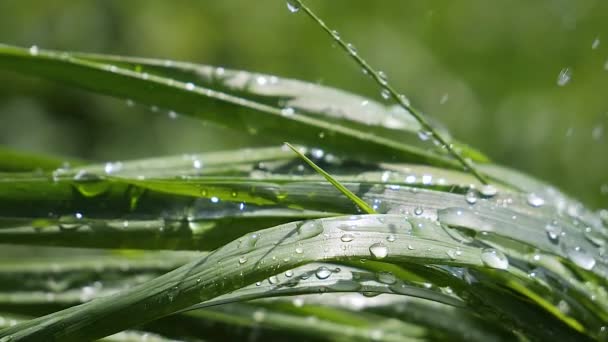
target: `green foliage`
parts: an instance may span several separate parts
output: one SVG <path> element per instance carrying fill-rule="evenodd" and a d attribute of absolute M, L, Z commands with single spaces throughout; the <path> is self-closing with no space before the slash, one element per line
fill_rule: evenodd
<path fill-rule="evenodd" d="M 255 336 L 261 339 L 414 341 L 419 340 L 503 341 L 605 339 L 608 335 L 608 269 L 605 249 L 607 236 L 606 217 L 590 211 L 545 183 L 492 163 L 478 151 L 452 140 L 437 147 L 425 135 L 430 125 L 407 104 L 401 111 L 338 89 L 273 76 L 170 61 L 0 46 L 0 68 L 26 74 L 184 114 L 199 120 L 225 126 L 240 133 L 268 137 L 268 146 L 216 152 L 104 163 L 60 159 L 0 150 L 0 240 L 3 249 L 0 272 L 0 341 L 79 341 L 103 338 L 110 341 L 232 339 Z M 302 145 L 306 153 L 279 143 L 286 140 Z M 433 136 L 448 137 L 447 132 L 433 128 Z M 381 77 L 370 69 L 378 82 Z"/>

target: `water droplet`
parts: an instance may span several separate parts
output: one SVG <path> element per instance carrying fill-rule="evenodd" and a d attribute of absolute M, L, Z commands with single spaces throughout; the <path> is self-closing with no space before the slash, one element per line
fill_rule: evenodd
<path fill-rule="evenodd" d="M 591 48 L 594 50 L 598 48 L 600 44 L 600 38 L 598 37 L 596 37 L 592 43 Z"/>
<path fill-rule="evenodd" d="M 584 232 L 585 238 L 597 247 L 601 247 L 605 245 L 606 241 L 604 237 L 599 231 L 594 229 L 590 227 L 587 227 Z"/>
<path fill-rule="evenodd" d="M 391 234 L 387 236 L 386 239 L 389 242 L 394 242 L 396 239 L 394 235 L 392 234 Z"/>
<path fill-rule="evenodd" d="M 481 257 L 482 262 L 487 266 L 498 269 L 507 269 L 509 265 L 509 262 L 506 256 L 501 252 L 493 248 L 487 248 L 482 250 Z"/>
<path fill-rule="evenodd" d="M 287 0 L 287 2 L 286 2 L 288 10 L 292 13 L 297 13 L 300 9 L 300 3 L 296 2 L 298 1 L 291 0 Z"/>
<path fill-rule="evenodd" d="M 39 52 L 39 50 L 38 46 L 34 45 L 32 45 L 29 49 L 29 54 L 33 56 L 37 56 Z"/>
<path fill-rule="evenodd" d="M 220 201 L 218 197 L 213 196 L 213 197 L 210 198 L 210 201 L 213 203 L 218 203 Z"/>
<path fill-rule="evenodd" d="M 320 159 L 323 158 L 324 154 L 324 151 L 322 149 L 314 148 L 312 149 L 311 150 L 311 156 L 316 159 Z"/>
<path fill-rule="evenodd" d="M 82 224 L 83 214 L 78 212 L 72 215 L 64 215 L 59 218 L 59 228 L 63 230 L 75 230 L 79 228 Z"/>
<path fill-rule="evenodd" d="M 450 259 L 454 260 L 456 259 L 458 254 L 457 255 L 457 251 L 450 249 L 451 250 L 447 250 L 446 253 L 450 258 Z"/>
<path fill-rule="evenodd" d="M 386 85 L 387 83 L 387 75 L 382 71 L 378 71 L 378 77 L 380 78 L 380 82 L 382 85 Z"/>
<path fill-rule="evenodd" d="M 202 161 L 198 160 L 199 159 L 194 159 L 192 165 L 193 163 L 193 168 L 197 169 L 201 169 L 203 165 Z"/>
<path fill-rule="evenodd" d="M 432 135 L 432 133 L 428 131 L 423 130 L 419 130 L 417 134 L 418 134 L 418 138 L 422 141 L 427 141 Z"/>
<path fill-rule="evenodd" d="M 560 236 L 562 232 L 562 228 L 558 225 L 556 221 L 546 224 L 545 228 L 547 235 L 549 239 L 552 243 L 557 244 L 559 241 Z"/>
<path fill-rule="evenodd" d="M 418 206 L 414 209 L 414 214 L 418 216 L 422 215 L 424 211 L 422 207 Z"/>
<path fill-rule="evenodd" d="M 272 285 L 277 284 L 279 281 L 278 277 L 275 275 L 276 276 L 272 276 L 268 278 L 268 282 Z"/>
<path fill-rule="evenodd" d="M 294 115 L 295 111 L 292 107 L 286 107 L 281 110 L 281 114 L 286 117 L 290 117 L 290 116 Z"/>
<path fill-rule="evenodd" d="M 491 197 L 495 196 L 498 192 L 497 188 L 492 185 L 488 184 L 481 187 L 480 192 L 483 196 L 487 197 Z"/>
<path fill-rule="evenodd" d="M 297 247 L 295 250 L 295 253 L 300 254 L 304 253 L 303 252 L 303 249 L 301 247 Z"/>
<path fill-rule="evenodd" d="M 349 43 L 348 42 L 347 47 L 348 51 L 353 55 L 357 55 L 357 50 L 355 46 L 353 44 Z"/>
<path fill-rule="evenodd" d="M 289 278 L 293 276 L 294 274 L 293 270 L 287 270 L 284 274 L 285 276 Z"/>
<path fill-rule="evenodd" d="M 246 263 L 248 259 L 244 256 L 241 256 L 238 261 L 240 265 L 241 264 L 245 264 Z"/>
<path fill-rule="evenodd" d="M 586 270 L 591 270 L 596 265 L 596 261 L 592 255 L 581 248 L 577 246 L 577 247 L 567 249 L 567 254 L 573 263 L 582 268 Z"/>
<path fill-rule="evenodd" d="M 388 249 L 384 244 L 380 243 L 374 243 L 376 244 L 372 244 L 369 248 L 371 255 L 377 259 L 381 259 L 385 258 L 388 254 Z"/>
<path fill-rule="evenodd" d="M 566 84 L 570 82 L 572 76 L 572 72 L 570 68 L 563 68 L 558 75 L 557 81 L 557 85 L 562 87 L 566 85 Z"/>
<path fill-rule="evenodd" d="M 470 190 L 466 193 L 465 198 L 466 202 L 472 205 L 476 203 L 478 199 L 478 196 L 476 191 L 474 190 Z"/>
<path fill-rule="evenodd" d="M 335 39 L 340 40 L 340 35 L 338 31 L 334 30 L 332 30 L 332 35 Z"/>
<path fill-rule="evenodd" d="M 530 206 L 535 207 L 539 207 L 544 205 L 545 204 L 545 200 L 541 197 L 537 195 L 534 193 L 529 193 L 527 197 L 527 202 Z"/>
<path fill-rule="evenodd" d="M 386 100 L 388 100 L 389 99 L 391 95 L 389 90 L 385 88 L 384 87 L 381 91 L 381 97 Z"/>
<path fill-rule="evenodd" d="M 318 279 L 323 280 L 329 278 L 332 273 L 327 267 L 323 266 L 321 266 L 316 270 L 315 274 Z"/>
<path fill-rule="evenodd" d="M 187 90 L 191 91 L 195 89 L 195 85 L 192 83 L 186 83 L 185 87 L 186 87 Z"/>
<path fill-rule="evenodd" d="M 354 236 L 352 234 L 346 233 L 341 236 L 341 241 L 346 242 L 350 242 L 354 240 Z"/>
<path fill-rule="evenodd" d="M 396 278 L 392 273 L 388 272 L 378 272 L 377 275 L 377 280 L 382 283 L 390 285 L 396 283 L 397 279 Z"/>

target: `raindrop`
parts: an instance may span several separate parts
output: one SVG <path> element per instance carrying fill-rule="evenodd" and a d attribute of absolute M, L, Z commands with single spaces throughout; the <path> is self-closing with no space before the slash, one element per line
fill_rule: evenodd
<path fill-rule="evenodd" d="M 38 55 L 39 51 L 39 50 L 38 46 L 34 45 L 32 45 L 29 49 L 29 51 L 30 55 L 34 56 Z"/>
<path fill-rule="evenodd" d="M 567 254 L 570 258 L 573 263 L 582 268 L 586 270 L 591 270 L 596 265 L 596 261 L 592 255 L 581 248 L 577 246 L 578 247 L 571 248 L 567 250 Z"/>
<path fill-rule="evenodd" d="M 384 244 L 380 243 L 374 243 L 376 244 L 372 244 L 369 248 L 371 255 L 377 259 L 381 259 L 385 258 L 388 254 L 388 249 Z"/>
<path fill-rule="evenodd" d="M 379 79 L 380 77 L 380 82 L 382 85 L 386 85 L 387 83 L 387 76 L 383 71 L 379 71 L 378 74 Z"/>
<path fill-rule="evenodd" d="M 338 31 L 334 30 L 332 32 L 333 37 L 338 40 L 340 40 L 340 35 Z"/>
<path fill-rule="evenodd" d="M 418 134 L 418 138 L 422 141 L 427 141 L 432 136 L 432 132 L 427 131 L 423 130 L 419 130 L 417 134 Z"/>
<path fill-rule="evenodd" d="M 506 256 L 501 252 L 493 248 L 487 248 L 482 251 L 481 255 L 481 259 L 483 263 L 487 266 L 498 269 L 507 269 L 509 265 L 509 262 Z"/>
<path fill-rule="evenodd" d="M 564 86 L 568 83 L 570 82 L 572 76 L 572 72 L 570 68 L 565 68 L 560 71 L 560 72 L 557 79 L 557 85 L 560 86 Z"/>
<path fill-rule="evenodd" d="M 186 87 L 187 90 L 191 91 L 195 89 L 195 85 L 192 83 L 186 83 L 185 87 Z"/>
<path fill-rule="evenodd" d="M 466 202 L 472 205 L 476 203 L 478 199 L 478 198 L 477 194 L 475 190 L 470 190 L 466 193 L 465 198 Z"/>
<path fill-rule="evenodd" d="M 281 114 L 286 117 L 292 116 L 295 112 L 293 108 L 289 107 L 288 107 L 281 109 Z"/>
<path fill-rule="evenodd" d="M 419 206 L 417 206 L 414 210 L 414 214 L 418 216 L 422 215 L 423 213 L 423 208 Z"/>
<path fill-rule="evenodd" d="M 556 221 L 553 221 L 545 226 L 545 230 L 549 239 L 552 243 L 557 244 L 559 241 L 560 236 L 562 232 L 562 228 L 558 225 Z"/>
<path fill-rule="evenodd" d="M 396 283 L 396 278 L 392 273 L 388 272 L 380 272 L 377 274 L 377 278 L 379 282 L 390 285 Z"/>
<path fill-rule="evenodd" d="M 178 114 L 174 111 L 168 111 L 167 114 L 170 119 L 174 120 L 178 118 Z"/>
<path fill-rule="evenodd" d="M 295 250 L 296 255 L 297 254 L 301 254 L 303 253 L 303 249 L 301 247 L 297 247 Z"/>
<path fill-rule="evenodd" d="M 193 168 L 197 169 L 201 169 L 202 167 L 202 162 L 200 160 L 196 159 L 194 159 L 193 162 Z"/>
<path fill-rule="evenodd" d="M 272 285 L 277 284 L 279 281 L 277 276 L 272 276 L 268 278 L 268 282 Z"/>
<path fill-rule="evenodd" d="M 288 9 L 291 13 L 295 13 L 299 11 L 300 9 L 300 5 L 297 1 L 291 0 L 287 0 L 286 4 Z"/>
<path fill-rule="evenodd" d="M 247 262 L 247 258 L 245 256 L 241 256 L 243 257 L 240 257 L 238 261 L 240 263 L 238 264 L 243 264 Z"/>
<path fill-rule="evenodd" d="M 387 100 L 390 98 L 390 94 L 391 95 L 389 90 L 385 88 L 384 87 L 381 91 L 381 95 L 383 99 Z"/>
<path fill-rule="evenodd" d="M 285 276 L 289 278 L 293 276 L 294 274 L 293 270 L 287 270 L 284 274 Z"/>
<path fill-rule="evenodd" d="M 322 266 L 318 268 L 315 273 L 316 277 L 321 280 L 327 279 L 332 273 L 327 267 L 323 266 Z"/>
<path fill-rule="evenodd" d="M 544 205 L 545 204 L 545 200 L 541 197 L 537 195 L 534 193 L 529 193 L 527 197 L 527 202 L 530 206 L 535 207 L 539 207 Z"/>
<path fill-rule="evenodd" d="M 495 196 L 498 192 L 497 188 L 492 185 L 488 184 L 481 187 L 480 192 L 483 196 L 487 197 L 491 197 Z"/>
<path fill-rule="evenodd" d="M 75 230 L 81 226 L 82 222 L 81 221 L 84 217 L 82 213 L 76 212 L 78 213 L 76 213 L 72 215 L 65 215 L 60 217 L 59 220 L 59 228 L 63 230 Z"/>
<path fill-rule="evenodd" d="M 392 234 L 391 234 L 387 236 L 386 239 L 389 242 L 394 242 L 396 239 L 394 235 Z"/>
<path fill-rule="evenodd" d="M 349 43 L 347 44 L 347 48 L 351 55 L 357 55 L 357 50 L 355 46 L 353 44 Z"/>
<path fill-rule="evenodd" d="M 219 202 L 219 198 L 214 196 L 215 197 L 211 197 L 210 200 L 212 203 L 217 203 Z"/>
<path fill-rule="evenodd" d="M 592 229 L 594 228 L 588 227 L 587 227 L 584 232 L 585 238 L 593 244 L 598 247 L 600 247 L 604 246 L 606 242 L 602 234 L 597 230 Z"/>
<path fill-rule="evenodd" d="M 354 236 L 352 234 L 346 233 L 341 236 L 341 241 L 346 242 L 350 242 L 354 240 Z"/>

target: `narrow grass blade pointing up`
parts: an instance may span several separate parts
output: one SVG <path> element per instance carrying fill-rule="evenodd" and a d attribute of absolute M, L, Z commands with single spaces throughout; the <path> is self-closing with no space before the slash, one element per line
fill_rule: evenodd
<path fill-rule="evenodd" d="M 323 30 L 327 32 L 338 45 L 342 47 L 348 54 L 352 58 L 361 66 L 366 73 L 369 73 L 379 86 L 390 95 L 390 97 L 413 116 L 420 124 L 424 132 L 428 132 L 427 134 L 432 136 L 439 145 L 444 147 L 463 167 L 467 171 L 474 175 L 481 183 L 485 185 L 489 184 L 485 176 L 477 171 L 470 161 L 464 158 L 454 149 L 453 145 L 446 140 L 425 118 L 421 112 L 411 106 L 406 98 L 398 93 L 388 82 L 386 78 L 382 76 L 375 70 L 362 58 L 358 54 L 352 46 L 339 37 L 339 35 L 332 30 L 309 8 L 301 0 L 292 0 L 293 4 L 298 8 L 302 8 L 307 15 L 320 25 Z"/>
<path fill-rule="evenodd" d="M 368 214 L 376 214 L 375 210 L 371 207 L 364 201 L 345 187 L 340 183 L 336 180 L 329 174 L 321 168 L 290 144 L 286 142 L 284 143 L 316 171 L 320 174 L 329 182 L 358 206 L 362 210 Z"/>

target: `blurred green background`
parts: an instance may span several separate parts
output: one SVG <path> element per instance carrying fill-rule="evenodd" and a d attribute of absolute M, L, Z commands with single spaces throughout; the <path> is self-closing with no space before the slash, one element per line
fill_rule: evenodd
<path fill-rule="evenodd" d="M 608 1 L 532 1 L 416 1 L 309 0 L 311 6 L 373 65 L 386 72 L 392 82 L 419 108 L 447 125 L 455 137 L 484 151 L 496 161 L 545 179 L 594 208 L 608 207 L 608 50 Z M 174 0 L 120 0 L 74 1 L 7 0 L 0 2 L 0 42 L 24 46 L 175 59 L 268 73 L 334 86 L 380 99 L 377 89 L 307 16 L 290 14 L 283 0 Z M 112 160 L 230 148 L 264 143 L 262 137 L 253 138 L 183 117 L 172 119 L 165 112 L 151 113 L 149 108 L 128 106 L 124 100 L 102 97 L 52 83 L 0 72 L 0 143 L 20 149 L 98 160 Z"/>

